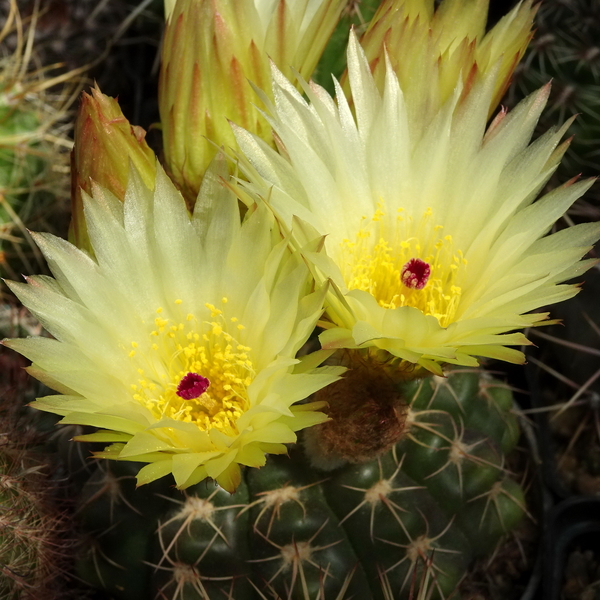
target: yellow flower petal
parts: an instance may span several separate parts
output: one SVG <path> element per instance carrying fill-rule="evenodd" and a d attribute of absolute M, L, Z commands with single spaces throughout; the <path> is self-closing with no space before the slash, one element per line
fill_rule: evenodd
<path fill-rule="evenodd" d="M 536 200 L 567 147 L 559 142 L 569 124 L 552 130 L 530 145 L 530 139 L 550 93 L 547 85 L 507 113 L 503 109 L 486 131 L 488 116 L 505 66 L 500 48 L 505 44 L 517 55 L 528 36 L 532 11 L 530 3 L 524 3 L 498 28 L 498 48 L 485 45 L 488 61 L 465 94 L 460 69 L 443 84 L 449 86 L 435 101 L 424 92 L 441 83 L 413 65 L 407 78 L 388 61 L 383 84 L 372 74 L 368 58 L 351 33 L 348 51 L 348 71 L 354 111 L 338 86 L 337 104 L 325 91 L 313 85 L 303 85 L 307 100 L 274 68 L 271 120 L 282 150 L 278 153 L 247 132 L 235 130 L 241 150 L 240 163 L 248 182 L 240 182 L 240 197 L 267 203 L 286 228 L 295 227 L 290 244 L 302 251 L 318 283 L 330 282 L 326 296 L 325 331 L 319 335 L 323 349 L 356 348 L 417 364 L 439 375 L 443 363 L 476 366 L 478 356 L 522 363 L 523 354 L 506 346 L 523 344 L 525 339 L 514 331 L 542 321 L 547 316 L 523 314 L 575 294 L 578 288 L 565 282 L 584 272 L 593 264 L 582 259 L 600 236 L 600 223 L 580 225 L 546 236 L 557 219 L 589 188 L 593 181 L 570 182 Z M 463 50 L 459 39 L 454 46 L 445 29 L 434 30 L 406 47 L 418 57 L 434 50 L 417 45 L 440 42 L 460 54 Z M 422 6 L 403 26 L 421 28 L 437 18 L 418 0 L 406 7 Z M 430 110 L 415 117 L 418 94 L 414 84 L 424 93 Z M 468 33 L 458 33 L 474 39 L 480 34 L 481 19 L 474 16 Z M 459 5 L 452 3 L 439 18 L 441 24 Z M 512 20 L 519 24 L 513 39 L 505 24 Z M 325 254 L 309 247 L 318 240 L 324 240 Z M 449 58 L 442 52 L 440 70 Z"/>
<path fill-rule="evenodd" d="M 147 187 L 140 176 L 132 171 L 123 203 L 103 188 L 95 186 L 93 196 L 84 198 L 89 237 L 94 251 L 94 259 L 68 243 L 45 233 L 35 237 L 56 278 L 31 277 L 26 284 L 10 284 L 56 339 L 8 340 L 4 343 L 34 360 L 32 372 L 66 394 L 38 399 L 32 406 L 62 415 L 62 422 L 102 428 L 82 439 L 112 443 L 96 457 L 151 463 L 139 472 L 140 485 L 172 472 L 178 487 L 186 487 L 209 475 L 231 492 L 241 477 L 238 462 L 260 466 L 266 452 L 285 452 L 285 445 L 296 440 L 295 431 L 324 418 L 317 405 L 303 410 L 296 422 L 291 406 L 337 378 L 344 369 L 318 366 L 326 357 L 325 353 L 306 360 L 309 368 L 293 372 L 299 361 L 294 357 L 320 319 L 325 291 L 315 286 L 305 261 L 283 238 L 270 211 L 263 205 L 255 207 L 241 221 L 236 197 L 221 184 L 228 168 L 217 158 L 205 179 L 197 209 L 191 217 L 180 194 L 159 166 L 152 190 Z"/>
<path fill-rule="evenodd" d="M 141 468 L 137 475 L 137 485 L 144 485 L 163 477 L 172 472 L 172 468 L 171 459 L 166 459 L 149 464 Z"/>
<path fill-rule="evenodd" d="M 239 465 L 236 463 L 232 463 L 223 471 L 222 471 L 220 475 L 216 476 L 216 480 L 219 485 L 228 492 L 233 493 L 241 482 L 241 471 Z"/>
<path fill-rule="evenodd" d="M 217 451 L 212 452 L 177 454 L 172 457 L 172 469 L 175 480 L 178 487 L 183 487 L 184 485 L 195 471 L 208 460 L 210 460 L 221 454 Z"/>

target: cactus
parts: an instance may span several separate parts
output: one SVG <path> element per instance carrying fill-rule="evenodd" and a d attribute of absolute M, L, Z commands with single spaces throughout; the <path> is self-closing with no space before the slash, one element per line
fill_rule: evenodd
<path fill-rule="evenodd" d="M 312 467 L 299 446 L 291 448 L 289 457 L 271 457 L 263 469 L 247 469 L 244 481 L 232 496 L 212 483 L 202 482 L 180 493 L 159 482 L 134 490 L 135 465 L 130 463 L 102 464 L 84 486 L 79 508 L 80 526 L 90 540 L 87 554 L 80 559 L 77 572 L 94 586 L 108 590 L 113 598 L 178 600 L 288 598 L 302 600 L 411 598 L 411 585 L 427 576 L 435 598 L 450 597 L 474 558 L 490 554 L 504 535 L 517 525 L 525 513 L 523 489 L 508 474 L 504 457 L 515 448 L 519 432 L 509 388 L 483 372 L 457 371 L 445 378 L 429 378 L 402 385 L 404 397 L 410 399 L 404 437 L 382 458 L 364 464 L 343 466 L 327 473 Z"/>
<path fill-rule="evenodd" d="M 598 42 L 598 32 L 600 28 L 600 9 L 597 3 L 586 0 L 547 0 L 541 3 L 536 20 L 537 30 L 523 61 L 516 69 L 514 82 L 507 99 L 508 106 L 513 106 L 524 97 L 550 80 L 553 84 L 548 109 L 539 121 L 538 132 L 546 131 L 550 126 L 563 122 L 574 114 L 579 114 L 568 131 L 575 137 L 551 183 L 555 187 L 579 172 L 586 176 L 596 176 L 600 168 L 600 162 L 597 149 L 600 136 L 600 46 Z M 595 201 L 596 207 L 600 192 L 594 187 L 587 197 Z"/>
<path fill-rule="evenodd" d="M 12 0 L 10 12 L 0 36 L 0 44 L 14 44 L 14 50 L 0 58 L 0 275 L 14 277 L 23 272 L 32 273 L 40 269 L 41 257 L 27 233 L 27 228 L 58 230 L 64 225 L 69 192 L 68 173 L 68 151 L 71 145 L 65 134 L 64 122 L 70 102 L 74 99 L 72 80 L 73 73 L 66 74 L 57 70 L 56 66 L 39 67 L 32 51 L 32 44 L 37 14 L 33 15 L 27 26 L 23 25 L 14 0 Z"/>
<path fill-rule="evenodd" d="M 3 397 L 0 408 L 0 529 L 0 597 L 4 600 L 65 599 L 73 597 L 83 598 L 80 589 L 77 597 L 72 581 L 67 585 L 68 579 L 67 575 L 75 548 L 75 539 L 69 532 L 68 513 L 59 507 L 57 483 L 49 477 L 47 459 L 32 449 L 37 436 L 23 419 L 15 418 L 12 407 L 16 406 L 7 390 L 2 390 Z M 13 380 L 12 385 L 19 384 Z"/>
<path fill-rule="evenodd" d="M 247 469 L 241 485 L 232 496 L 213 483 L 201 482 L 182 493 L 170 488 L 168 482 L 156 481 L 136 490 L 134 476 L 139 468 L 131 462 L 96 463 L 69 456 L 68 467 L 73 469 L 70 488 L 78 495 L 78 528 L 87 540 L 77 563 L 78 575 L 96 589 L 97 598 L 140 600 L 252 599 L 337 600 L 356 598 L 363 600 L 413 599 L 420 585 L 419 598 L 447 598 L 454 594 L 475 558 L 488 556 L 526 514 L 524 491 L 509 475 L 505 460 L 517 443 L 519 432 L 508 388 L 484 373 L 457 370 L 445 378 L 435 377 L 402 384 L 404 433 L 399 442 L 379 439 L 388 449 L 380 458 L 359 464 L 335 464 L 331 471 L 323 471 L 306 457 L 314 441 L 309 433 L 302 446 L 291 448 L 289 457 L 273 457 L 262 469 Z M 21 183 L 25 171 L 37 180 L 45 170 L 43 137 L 38 135 L 18 148 L 24 158 L 19 163 L 9 149 L 6 162 L 12 168 L 9 188 L 23 189 L 30 184 Z M 40 131 L 38 115 L 10 107 L 0 117 L 17 132 Z M 318 76 L 324 83 L 330 71 L 342 71 L 335 48 L 343 46 L 347 34 L 342 25 Z M 35 555 L 25 554 L 9 568 L 19 574 L 37 563 Z M 17 196 L 11 209 L 15 216 L 34 196 Z M 0 538 L 0 548 L 16 548 L 20 544 Z M 19 507 L 20 494 L 10 493 L 9 506 Z M 345 26 L 357 16 L 351 11 L 345 17 Z"/>
<path fill-rule="evenodd" d="M 600 416 L 598 411 L 600 394 L 600 371 L 598 367 L 598 355 L 600 351 L 600 316 L 598 298 L 600 291 L 600 280 L 596 268 L 586 278 L 585 286 L 575 299 L 554 308 L 553 315 L 561 321 L 547 332 L 535 332 L 537 351 L 531 350 L 529 360 L 536 368 L 529 371 L 536 380 L 536 387 L 539 391 L 536 402 L 544 414 L 540 415 L 541 437 L 547 456 L 552 457 L 547 468 L 547 475 L 550 486 L 562 496 L 575 493 L 596 495 L 600 490 Z"/>

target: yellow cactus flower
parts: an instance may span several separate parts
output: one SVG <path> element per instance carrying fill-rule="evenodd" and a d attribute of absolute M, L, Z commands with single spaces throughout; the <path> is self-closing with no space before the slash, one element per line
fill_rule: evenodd
<path fill-rule="evenodd" d="M 494 111 L 508 87 L 512 75 L 532 36 L 533 21 L 537 7 L 532 7 L 532 0 L 521 2 L 486 34 L 485 30 L 489 0 L 446 0 L 434 11 L 434 0 L 383 0 L 361 40 L 379 90 L 383 91 L 385 76 L 384 47 L 403 91 L 411 126 L 416 131 L 423 130 L 440 108 L 453 94 L 458 81 L 462 82 L 464 96 L 483 78 L 493 81 L 494 90 L 489 99 L 488 117 Z"/>
<path fill-rule="evenodd" d="M 270 59 L 291 78 L 294 68 L 305 78 L 309 78 L 317 63 L 347 0 L 309 0 L 260 2 L 256 0 L 178 0 L 170 11 L 164 38 L 159 87 L 159 105 L 163 135 L 165 160 L 169 173 L 181 190 L 190 206 L 194 205 L 204 172 L 220 146 L 236 147 L 228 119 L 256 133 L 272 144 L 270 128 L 256 107 L 258 99 L 252 88 L 252 83 L 268 91 L 270 84 Z"/>
<path fill-rule="evenodd" d="M 552 129 L 532 144 L 528 144 L 550 91 L 547 85 L 509 112 L 501 111 L 486 131 L 488 108 L 496 89 L 494 78 L 477 81 L 467 99 L 458 106 L 462 93 L 460 84 L 420 136 L 412 134 L 403 90 L 388 61 L 384 91 L 379 92 L 366 57 L 352 35 L 348 52 L 349 78 L 356 113 L 352 112 L 338 84 L 337 105 L 325 90 L 315 85 L 304 85 L 310 103 L 277 71 L 274 77 L 275 100 L 269 117 L 283 149 L 278 154 L 254 135 L 237 128 L 237 140 L 248 159 L 239 158 L 249 183 L 240 183 L 242 198 L 262 196 L 285 226 L 294 225 L 296 243 L 301 242 L 303 229 L 309 239 L 318 233 L 324 236 L 326 254 L 306 253 L 318 280 L 330 280 L 334 283 L 326 298 L 327 329 L 320 338 L 324 348 L 369 348 L 441 375 L 441 363 L 476 366 L 476 357 L 491 357 L 519 363 L 525 359 L 520 351 L 509 347 L 528 343 L 524 335 L 516 330 L 542 323 L 548 314 L 528 312 L 575 295 L 578 287 L 564 283 L 588 269 L 592 263 L 581 259 L 600 236 L 600 223 L 582 224 L 546 236 L 555 221 L 590 187 L 592 181 L 570 182 L 535 201 L 569 144 L 558 144 L 569 124 Z"/>
<path fill-rule="evenodd" d="M 164 3 L 164 11 L 165 19 L 168 20 L 170 16 L 174 9 L 175 4 L 175 0 L 165 0 Z"/>
<path fill-rule="evenodd" d="M 123 114 L 117 100 L 104 94 L 96 86 L 91 89 L 91 94 L 83 93 L 75 125 L 74 140 L 74 148 L 72 158 L 72 217 L 69 238 L 78 247 L 87 251 L 91 249 L 85 222 L 83 206 L 82 192 L 91 193 L 92 181 L 106 188 L 120 199 L 124 199 L 129 173 L 129 161 L 133 163 L 147 186 L 153 186 L 156 173 L 156 158 L 154 153 L 145 141 L 146 132 L 140 126 L 132 126 Z"/>
<path fill-rule="evenodd" d="M 172 473 L 179 489 L 211 476 L 225 489 L 233 492 L 240 480 L 240 465 L 263 466 L 266 453 L 286 453 L 286 444 L 296 441 L 296 431 L 327 419 L 319 410 L 324 403 L 297 403 L 338 378 L 343 368 L 318 367 L 322 354 L 294 357 L 312 331 L 322 311 L 324 289 L 315 291 L 303 258 L 291 252 L 265 206 L 250 210 L 241 224 L 236 197 L 220 183 L 227 169 L 214 167 L 203 183 L 201 207 L 191 218 L 179 193 L 159 167 L 153 192 L 146 186 L 138 172 L 132 172 L 124 203 L 104 188 L 94 186 L 93 199 L 84 194 L 85 213 L 95 260 L 64 240 L 45 233 L 34 235 L 55 277 L 28 277 L 26 284 L 10 282 L 10 287 L 53 337 L 4 340 L 4 344 L 31 359 L 30 373 L 60 393 L 35 400 L 33 407 L 63 416 L 62 423 L 94 426 L 98 431 L 77 439 L 110 443 L 97 457 L 149 463 L 138 472 L 139 485 Z"/>

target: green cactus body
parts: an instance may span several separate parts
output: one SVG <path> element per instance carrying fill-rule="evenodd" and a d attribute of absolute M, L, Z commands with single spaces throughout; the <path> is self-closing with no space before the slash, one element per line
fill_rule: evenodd
<path fill-rule="evenodd" d="M 80 517 L 80 526 L 87 540 L 86 548 L 76 564 L 78 575 L 96 587 L 107 587 L 123 598 L 149 598 L 149 580 L 152 570 L 149 564 L 152 558 L 151 548 L 155 538 L 158 520 L 165 507 L 164 494 L 169 492 L 167 484 L 149 486 L 136 491 L 134 474 L 138 471 L 133 463 L 117 463 L 105 467 L 103 463 L 91 476 L 81 491 L 77 512 Z"/>
<path fill-rule="evenodd" d="M 33 132 L 37 131 L 40 125 L 37 115 L 34 111 L 27 111 L 18 107 L 10 106 L 10 99 L 3 94 L 0 98 L 0 186 L 4 189 L 10 189 L 26 187 L 28 182 L 32 181 L 40 172 L 44 163 L 27 147 Z M 7 219 L 10 215 L 2 214 L 3 218 Z"/>
<path fill-rule="evenodd" d="M 358 35 L 363 33 L 379 5 L 379 0 L 351 0 L 343 11 L 338 24 L 330 38 L 317 67 L 312 76 L 313 80 L 334 95 L 335 91 L 332 76 L 334 76 L 339 80 L 346 67 L 346 49 L 350 31 L 353 27 Z"/>
<path fill-rule="evenodd" d="M 118 523 L 128 521 L 127 532 L 134 532 L 135 507 L 144 513 L 146 522 L 135 525 L 139 548 L 131 550 L 117 580 L 115 564 L 124 559 L 111 551 L 110 534 L 96 535 L 96 561 L 86 560 L 96 573 L 87 579 L 110 590 L 114 597 L 130 600 L 156 598 L 185 600 L 230 598 L 237 600 L 268 598 L 339 600 L 351 598 L 383 600 L 409 598 L 411 585 L 428 569 L 437 599 L 450 596 L 475 558 L 489 554 L 505 534 L 515 527 L 525 512 L 523 490 L 506 474 L 505 457 L 516 445 L 519 427 L 512 412 L 512 395 L 505 386 L 484 373 L 474 372 L 455 372 L 446 379 L 430 378 L 404 385 L 404 396 L 411 400 L 405 437 L 389 452 L 373 462 L 345 466 L 327 474 L 311 467 L 300 447 L 291 448 L 289 457 L 271 457 L 263 469 L 247 469 L 245 480 L 233 496 L 205 481 L 181 493 L 167 490 L 160 481 L 150 485 L 163 488 L 134 491 L 132 479 L 122 480 L 131 488 L 121 494 L 126 499 L 110 517 L 105 495 L 95 492 L 87 497 L 80 512 L 83 526 L 88 532 L 114 530 L 115 541 L 127 534 Z M 149 574 L 149 579 L 141 587 L 127 582 L 127 573 L 134 568 Z M 136 567 L 130 563 L 132 555 L 147 565 Z M 125 465 L 110 466 L 110 470 L 123 469 Z"/>
<path fill-rule="evenodd" d="M 69 192 L 68 166 L 70 143 L 65 134 L 65 123 L 69 105 L 74 99 L 68 74 L 60 73 L 55 66 L 41 66 L 22 42 L 33 37 L 35 32 L 31 24 L 23 28 L 20 19 L 11 11 L 0 34 L 0 44 L 15 30 L 24 37 L 12 53 L 5 53 L 0 59 L 0 275 L 14 278 L 20 273 L 34 273 L 43 263 L 28 236 L 26 229 L 60 230 L 66 217 Z"/>
<path fill-rule="evenodd" d="M 28 192 L 36 178 L 40 173 L 43 167 L 41 159 L 35 155 L 35 145 L 30 140 L 40 126 L 35 111 L 27 111 L 18 106 L 13 106 L 14 102 L 9 94 L 3 92 L 0 96 L 0 192 L 2 199 L 0 206 L 0 251 L 3 251 L 3 240 L 14 238 L 17 222 L 27 200 Z"/>
<path fill-rule="evenodd" d="M 252 588 L 248 578 L 251 572 L 249 541 L 247 536 L 248 516 L 239 514 L 240 509 L 248 505 L 249 498 L 247 485 L 243 482 L 234 494 L 229 494 L 214 484 L 200 483 L 187 490 L 184 498 L 173 499 L 165 516 L 160 519 L 156 534 L 160 543 L 155 548 L 155 562 L 157 568 L 152 581 L 154 592 L 166 598 L 198 599 L 225 597 L 234 591 L 233 598 L 252 597 Z"/>

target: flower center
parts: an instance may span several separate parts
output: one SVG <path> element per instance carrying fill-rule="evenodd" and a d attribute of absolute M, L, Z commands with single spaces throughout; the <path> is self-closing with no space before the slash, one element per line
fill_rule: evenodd
<path fill-rule="evenodd" d="M 403 284 L 409 288 L 420 290 L 425 286 L 431 273 L 431 269 L 430 265 L 418 258 L 413 258 L 406 263 L 402 268 L 400 277 Z"/>
<path fill-rule="evenodd" d="M 168 418 L 194 423 L 205 432 L 215 427 L 230 435 L 237 434 L 236 421 L 249 407 L 247 389 L 255 375 L 250 357 L 251 349 L 237 341 L 227 329 L 240 331 L 244 328 L 234 316 L 226 320 L 222 310 L 210 304 L 205 305 L 209 318 L 201 321 L 193 314 L 184 315 L 180 307 L 181 301 L 177 301 L 171 318 L 163 318 L 163 308 L 158 309 L 153 328 L 146 341 L 133 342 L 129 357 L 135 364 L 139 377 L 137 381 L 131 384 L 134 399 L 150 410 L 156 419 Z"/>
<path fill-rule="evenodd" d="M 210 385 L 210 381 L 206 378 L 196 373 L 188 372 L 180 382 L 177 388 L 176 394 L 180 397 L 187 400 L 198 398 L 200 396 L 207 390 Z"/>
<path fill-rule="evenodd" d="M 437 318 L 441 326 L 446 327 L 452 322 L 460 301 L 461 289 L 459 283 L 462 279 L 467 262 L 460 249 L 455 249 L 452 236 L 443 234 L 443 226 L 434 223 L 432 209 L 427 209 L 419 220 L 403 214 L 403 209 L 399 209 L 395 219 L 386 214 L 381 204 L 372 218 L 363 217 L 355 242 L 345 238 L 340 245 L 342 274 L 348 288 L 366 291 L 372 294 L 381 306 L 392 309 L 403 306 L 411 306 Z"/>

